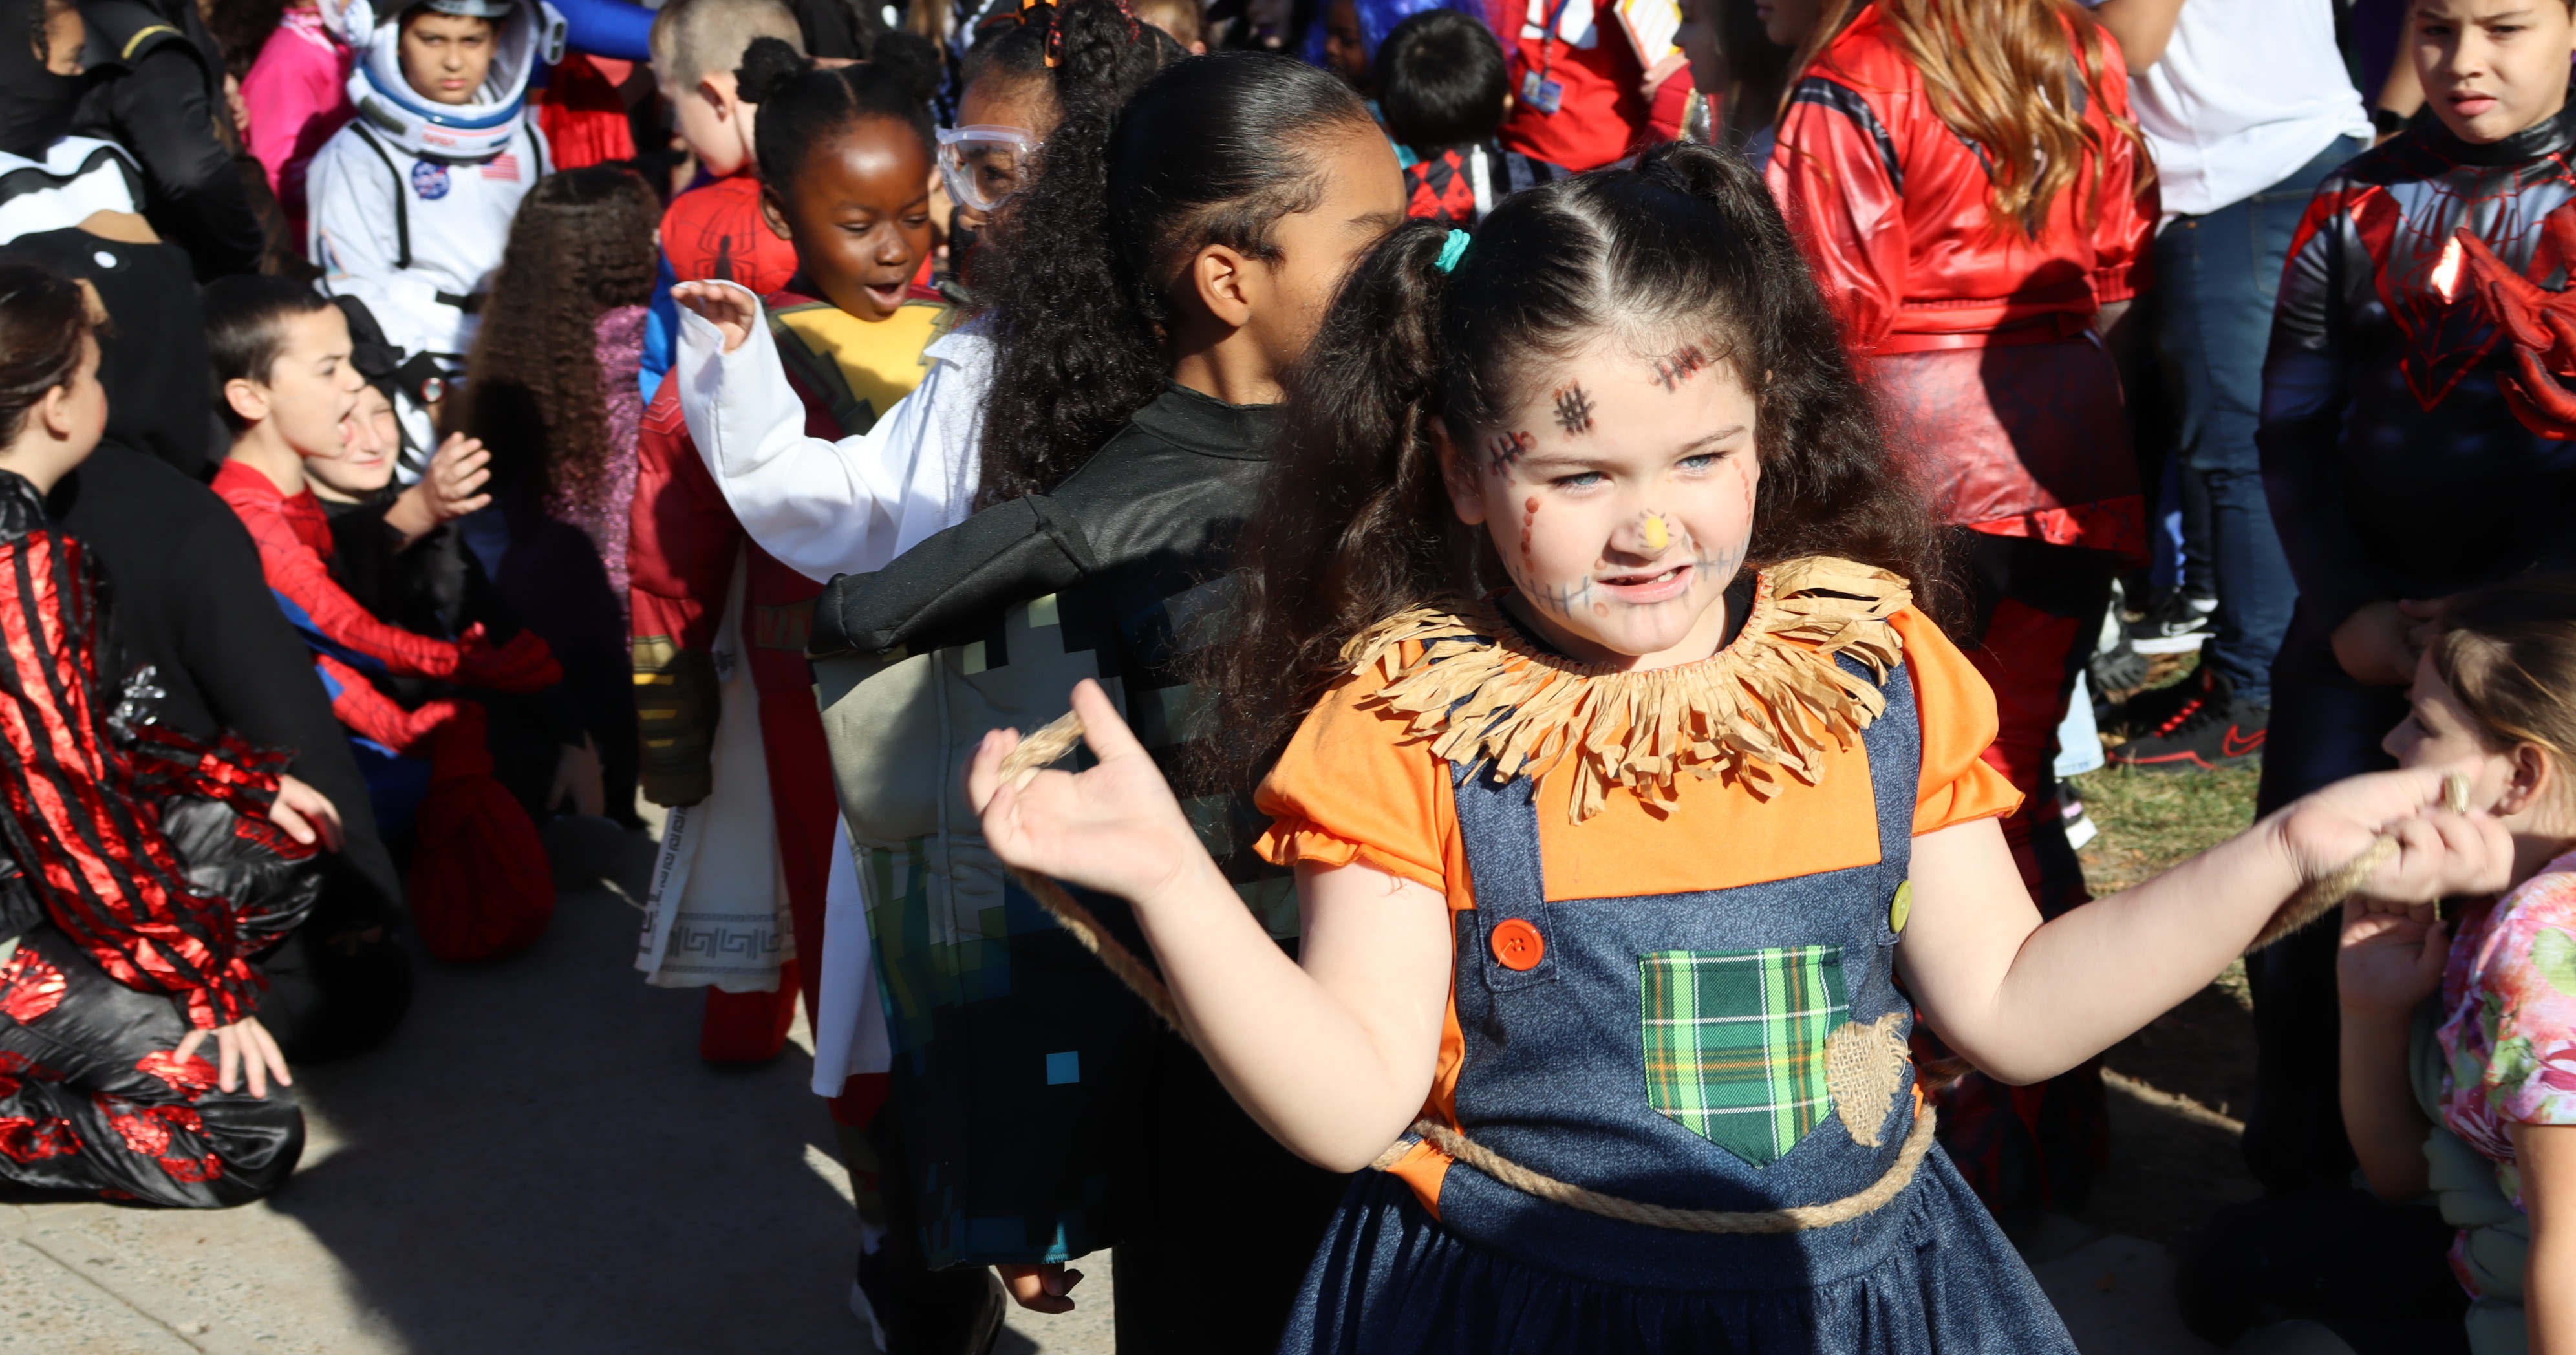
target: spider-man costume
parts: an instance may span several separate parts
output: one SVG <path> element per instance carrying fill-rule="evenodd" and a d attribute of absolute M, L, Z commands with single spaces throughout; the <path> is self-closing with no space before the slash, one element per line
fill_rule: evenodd
<path fill-rule="evenodd" d="M 651 302 L 640 364 L 643 392 L 650 401 L 674 361 L 679 322 L 670 288 L 684 281 L 730 280 L 761 296 L 786 286 L 798 268 L 792 245 L 769 229 L 761 211 L 761 185 L 750 165 L 735 174 L 696 185 L 671 198 L 660 227 L 662 259 Z"/>
<path fill-rule="evenodd" d="M 211 747 L 134 718 L 100 672 L 100 643 L 108 628 L 99 572 L 86 547 L 46 518 L 42 498 L 23 477 L 0 471 L 0 620 L 8 655 L 0 667 L 0 900 L 0 1118 L 0 1177 L 25 1185 L 178 1206 L 219 1207 L 253 1200 L 281 1183 L 301 1152 L 303 1123 L 290 1090 L 273 1084 L 265 1097 L 215 1091 L 212 1063 L 174 1057 L 182 1037 L 252 1015 L 261 983 L 250 958 L 299 923 L 319 883 L 313 872 L 273 868 L 312 857 L 265 820 L 286 755 L 224 738 Z M 229 898 L 206 885 L 212 878 L 247 887 Z"/>
<path fill-rule="evenodd" d="M 2137 143 L 2114 125 L 2129 118 L 2125 65 L 2111 36 L 2101 33 L 2099 70 L 2086 71 L 2070 19 L 2068 75 L 2094 139 L 2076 178 L 2026 230 L 1995 223 L 1992 158 L 1936 115 L 1923 79 L 1875 8 L 1866 8 L 1804 72 L 1781 123 L 1766 175 L 1887 421 L 1892 450 L 1910 462 L 1944 521 L 1961 531 L 1975 575 L 1975 627 L 1963 646 L 1996 695 L 2000 731 L 1985 755 L 2025 797 L 2002 825 L 2024 879 L 2045 915 L 2056 916 L 2090 898 L 2058 810 L 2053 768 L 2057 730 L 2106 605 L 2113 571 L 2144 556 L 2144 514 L 2118 372 L 2093 331 L 2100 310 L 2132 298 L 2141 283 L 2158 205 Z M 1980 1194 L 1995 1207 L 2077 1204 L 2108 1147 L 2099 1070 L 2090 1065 L 2038 1087 L 2008 1088 L 1972 1073 L 1942 1092 L 1942 1140 Z"/>
<path fill-rule="evenodd" d="M 488 644 L 477 627 L 456 642 L 420 634 L 379 621 L 329 576 L 333 538 L 324 510 L 308 489 L 287 496 L 260 472 L 243 463 L 227 461 L 217 472 L 212 487 L 243 521 L 259 551 L 265 577 L 285 614 L 310 646 L 337 715 L 356 733 L 396 752 L 412 752 L 455 713 L 451 703 L 431 702 L 408 711 L 375 687 L 369 675 L 428 678 L 517 692 L 538 690 L 560 680 L 561 672 L 541 638 L 524 629 L 502 646 Z"/>
<path fill-rule="evenodd" d="M 478 623 L 454 642 L 402 629 L 376 618 L 329 575 L 333 536 L 323 508 L 309 489 L 286 495 L 261 472 L 242 462 L 226 461 L 211 486 L 243 521 L 260 555 L 263 574 L 289 620 L 306 640 L 336 714 L 353 733 L 388 836 L 408 830 L 414 841 L 409 879 L 415 926 L 433 956 L 457 962 L 496 958 L 534 941 L 550 919 L 556 899 L 545 855 L 528 811 L 495 780 L 484 707 L 472 701 L 440 697 L 407 709 L 370 678 L 426 678 L 503 692 L 532 693 L 560 682 L 562 671 L 540 636 L 523 629 L 498 646 L 486 642 Z"/>
<path fill-rule="evenodd" d="M 2576 569 L 2576 448 L 2556 434 L 2545 407 L 2516 406 L 2548 372 L 2526 370 L 2497 304 L 2529 306 L 2539 289 L 2565 287 L 2576 230 L 2576 108 L 2497 143 L 2471 145 L 2437 125 L 2417 127 L 2352 160 L 2321 183 L 2294 238 L 2276 305 L 2258 437 L 2269 504 L 2301 595 L 2273 672 L 2276 695 L 2258 804 L 2265 812 L 2342 777 L 2391 765 L 2378 744 L 2408 712 L 2403 688 L 2363 686 L 2335 661 L 2330 636 L 2357 609 L 2379 600 L 2436 598 L 2535 569 Z M 2336 1100 L 2335 930 L 2321 926 L 2250 957 L 2257 1037 L 2257 1091 L 2244 1142 L 2249 1164 L 2275 1191 L 2343 1182 L 2352 1162 Z M 2550 340 L 2537 315 L 2521 315 L 2534 340 Z M 2534 366 L 2562 361 L 2544 349 Z"/>

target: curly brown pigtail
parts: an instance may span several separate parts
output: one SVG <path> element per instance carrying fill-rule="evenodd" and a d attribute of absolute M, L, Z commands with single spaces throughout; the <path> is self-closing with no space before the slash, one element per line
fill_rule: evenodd
<path fill-rule="evenodd" d="M 646 304 L 653 285 L 658 204 L 642 179 L 621 168 L 594 166 L 549 175 L 530 192 L 517 213 L 492 294 L 498 301 L 486 315 L 471 358 L 459 426 L 491 448 L 495 481 L 509 485 L 535 476 L 550 504 L 589 504 L 603 492 L 609 456 L 595 325 L 607 309 Z"/>

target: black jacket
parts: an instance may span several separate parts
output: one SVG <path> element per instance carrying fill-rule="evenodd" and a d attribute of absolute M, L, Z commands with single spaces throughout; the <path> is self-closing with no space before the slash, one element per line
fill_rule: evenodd
<path fill-rule="evenodd" d="M 1102 676 L 1122 678 L 1130 721 L 1163 761 L 1167 775 L 1189 776 L 1188 739 L 1166 728 L 1187 680 L 1177 661 L 1213 636 L 1233 591 L 1224 571 L 1269 468 L 1266 443 L 1276 423 L 1276 406 L 1231 406 L 1172 383 L 1055 491 L 998 504 L 918 544 L 876 574 L 836 577 L 819 601 L 809 653 L 815 657 L 870 656 L 983 641 L 993 665 L 1003 664 L 1003 608 L 1057 594 L 1067 650 L 1096 650 Z"/>
<path fill-rule="evenodd" d="M 2576 569 L 2576 445 L 2525 429 L 2506 405 L 2496 378 L 2513 367 L 2513 344 L 2476 296 L 2452 233 L 2468 227 L 2507 263 L 2546 285 L 2559 286 L 2571 261 L 2548 259 L 2542 221 L 2576 201 L 2576 106 L 2566 113 L 2497 143 L 2471 146 L 2428 120 L 2345 164 L 2321 183 L 2292 242 L 2274 313 L 2258 439 L 2269 506 L 2307 613 L 2329 628 L 2371 600 L 2439 597 L 2532 569 Z"/>
<path fill-rule="evenodd" d="M 110 393 L 106 439 L 153 456 L 193 479 L 204 481 L 230 442 L 213 410 L 214 391 L 198 293 L 187 254 L 172 245 L 116 243 L 74 227 L 18 237 L 0 249 L 0 256 L 33 259 L 95 286 L 110 321 L 97 332 L 102 356 L 98 379 Z"/>
<path fill-rule="evenodd" d="M 187 0 L 156 7 L 138 0 L 89 0 L 79 6 L 89 36 L 83 58 L 90 82 L 74 116 L 74 132 L 116 142 L 132 152 L 142 167 L 146 187 L 145 216 L 163 238 L 182 247 L 194 261 L 198 280 L 258 271 L 267 237 L 249 187 L 219 126 L 229 125 L 222 90 L 224 66 L 221 50 Z"/>

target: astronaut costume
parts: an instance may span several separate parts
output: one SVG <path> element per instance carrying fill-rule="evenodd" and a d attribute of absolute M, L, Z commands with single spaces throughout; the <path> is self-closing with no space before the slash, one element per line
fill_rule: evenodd
<path fill-rule="evenodd" d="M 565 20 L 552 4 L 539 0 L 421 0 L 438 13 L 488 18 L 495 24 L 495 51 L 487 80 L 473 104 L 444 105 L 415 92 L 399 67 L 399 19 L 417 5 L 402 4 L 379 17 L 369 0 L 339 0 L 324 5 L 325 20 L 359 52 L 347 88 L 358 115 L 315 154 L 308 176 L 310 258 L 324 270 L 324 290 L 364 301 L 404 360 L 400 385 L 417 402 L 435 401 L 462 368 L 478 325 L 477 313 L 502 258 L 517 204 L 552 165 L 542 135 L 526 110 L 525 91 L 539 60 L 552 65 L 564 50 Z M 407 434 L 416 421 L 427 427 L 416 406 L 402 409 Z"/>

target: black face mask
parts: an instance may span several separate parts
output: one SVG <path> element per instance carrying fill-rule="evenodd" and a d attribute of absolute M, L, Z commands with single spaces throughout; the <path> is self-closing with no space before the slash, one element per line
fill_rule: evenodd
<path fill-rule="evenodd" d="M 32 159 L 42 159 L 46 146 L 69 132 L 82 79 L 51 73 L 39 53 L 44 40 L 44 0 L 0 0 L 0 151 Z"/>

